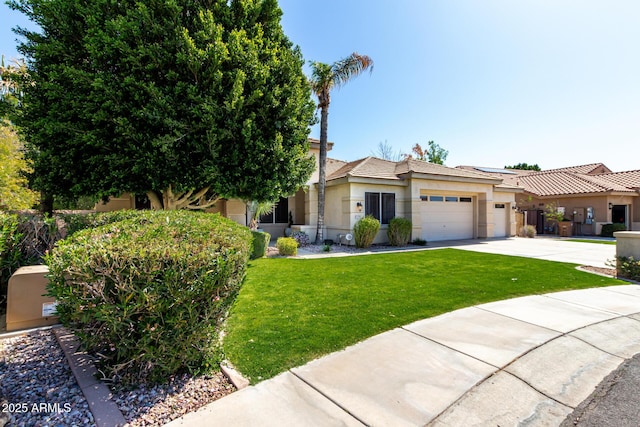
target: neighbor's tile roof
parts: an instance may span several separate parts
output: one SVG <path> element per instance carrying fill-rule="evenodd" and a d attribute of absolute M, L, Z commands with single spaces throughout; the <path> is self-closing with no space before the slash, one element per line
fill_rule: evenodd
<path fill-rule="evenodd" d="M 609 192 L 610 191 L 630 191 L 630 189 L 598 178 L 590 175 L 574 173 L 565 171 L 557 171 L 553 172 L 542 172 L 521 176 L 518 181 L 521 186 L 527 191 L 540 196 L 582 194 Z"/>
<path fill-rule="evenodd" d="M 593 163 L 591 164 L 573 166 L 555 169 L 547 170 L 544 172 L 572 172 L 582 174 L 594 174 L 609 173 L 612 171 L 602 163 Z"/>
<path fill-rule="evenodd" d="M 522 187 L 528 192 L 541 196 L 547 196 L 615 192 L 635 192 L 640 186 L 640 171 L 633 171 L 613 173 L 603 163 L 593 163 L 586 165 L 574 166 L 544 171 L 516 170 L 509 169 L 509 173 L 491 172 L 486 173 L 497 178 L 503 178 L 503 185 L 512 185 Z M 487 169 L 473 166 L 458 166 L 465 170 L 472 170 Z"/>
<path fill-rule="evenodd" d="M 632 171 L 618 172 L 607 173 L 596 176 L 607 181 L 615 183 L 628 188 L 635 189 L 640 189 L 640 170 L 636 170 Z"/>

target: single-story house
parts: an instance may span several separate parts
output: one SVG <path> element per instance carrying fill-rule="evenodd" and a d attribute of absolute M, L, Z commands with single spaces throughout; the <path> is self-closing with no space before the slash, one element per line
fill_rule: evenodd
<path fill-rule="evenodd" d="M 353 231 L 354 224 L 368 213 L 381 221 L 381 229 L 374 243 L 387 242 L 386 232 L 390 220 L 395 217 L 403 217 L 411 220 L 413 225 L 412 239 L 420 238 L 429 241 L 501 237 L 516 235 L 516 197 L 524 191 L 519 186 L 504 182 L 504 179 L 483 172 L 449 167 L 411 159 L 395 162 L 372 157 L 368 157 L 350 162 L 328 159 L 326 173 L 325 238 L 346 244 L 345 236 Z M 260 227 L 275 237 L 284 235 L 285 229 L 291 224 L 293 230 L 303 230 L 310 235 L 311 240 L 315 239 L 317 216 L 317 190 L 318 174 L 316 169 L 306 186 L 295 194 L 279 201 L 271 214 L 261 218 Z M 212 211 L 218 212 L 242 224 L 248 224 L 249 220 L 246 203 L 238 200 L 221 200 Z M 144 198 L 126 194 L 105 204 L 96 205 L 96 210 L 103 211 L 107 210 L 145 207 Z M 319 140 L 310 139 L 310 153 L 315 156 L 317 165 L 319 154 Z"/>
<path fill-rule="evenodd" d="M 624 224 L 627 230 L 640 230 L 640 170 L 620 172 L 613 172 L 602 163 L 589 164 L 543 171 L 535 171 L 464 166 L 458 167 L 466 170 L 483 172 L 502 179 L 504 183 L 522 187 L 524 191 L 518 196 L 517 203 L 518 210 L 525 213 L 526 223 L 536 227 L 538 234 L 549 232 L 544 215 L 547 206 L 553 204 L 564 213 L 566 218 L 573 221 L 573 235 L 599 235 L 604 224 L 617 223 Z"/>

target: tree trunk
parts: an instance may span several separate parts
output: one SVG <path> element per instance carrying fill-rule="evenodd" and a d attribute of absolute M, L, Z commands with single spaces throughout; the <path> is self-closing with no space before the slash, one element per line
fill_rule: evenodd
<path fill-rule="evenodd" d="M 319 165 L 318 201 L 318 215 L 316 240 L 316 244 L 321 244 L 324 240 L 324 235 L 323 231 L 324 225 L 325 198 L 326 176 L 326 164 L 328 140 L 327 135 L 328 109 L 328 103 L 321 106 L 321 123 L 320 142 Z"/>
<path fill-rule="evenodd" d="M 41 192 L 40 211 L 41 213 L 51 215 L 53 214 L 53 210 L 54 198 L 52 194 L 47 193 L 44 191 Z"/>
<path fill-rule="evenodd" d="M 151 203 L 152 209 L 159 210 L 176 210 L 181 209 L 200 210 L 204 210 L 214 206 L 216 202 L 221 198 L 217 197 L 211 198 L 206 198 L 209 187 L 204 188 L 197 191 L 191 190 L 181 193 L 174 193 L 171 185 L 161 193 L 150 191 L 146 193 Z"/>

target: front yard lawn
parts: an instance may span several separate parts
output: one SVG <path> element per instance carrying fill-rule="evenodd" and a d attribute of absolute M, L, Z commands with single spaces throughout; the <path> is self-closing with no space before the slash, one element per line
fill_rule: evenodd
<path fill-rule="evenodd" d="M 620 284 L 625 282 L 579 271 L 571 264 L 450 249 L 317 259 L 262 259 L 251 262 L 246 280 L 228 319 L 224 346 L 227 358 L 254 383 L 274 376 L 288 369 L 356 343 L 379 333 L 425 318 L 473 305 L 520 296 Z"/>

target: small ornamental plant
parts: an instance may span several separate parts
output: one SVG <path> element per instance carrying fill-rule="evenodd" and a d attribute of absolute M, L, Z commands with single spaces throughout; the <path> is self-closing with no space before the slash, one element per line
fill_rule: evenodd
<path fill-rule="evenodd" d="M 412 222 L 407 219 L 399 217 L 391 219 L 387 232 L 387 236 L 389 240 L 389 243 L 393 246 L 406 246 L 410 239 L 412 228 Z"/>
<path fill-rule="evenodd" d="M 354 226 L 354 238 L 356 247 L 361 248 L 369 248 L 372 244 L 376 236 L 380 229 L 380 223 L 377 219 L 370 215 L 367 215 L 356 222 Z"/>
<path fill-rule="evenodd" d="M 309 235 L 306 232 L 302 231 L 297 231 L 293 233 L 292 232 L 291 238 L 295 239 L 298 244 L 298 247 L 301 247 L 308 246 L 310 243 Z"/>
<path fill-rule="evenodd" d="M 279 237 L 276 242 L 276 246 L 278 250 L 280 255 L 287 256 L 297 256 L 298 243 L 295 239 L 286 237 Z"/>
<path fill-rule="evenodd" d="M 532 225 L 525 225 L 527 226 L 523 226 L 520 230 L 520 236 L 523 237 L 534 238 L 537 234 L 536 228 Z"/>

